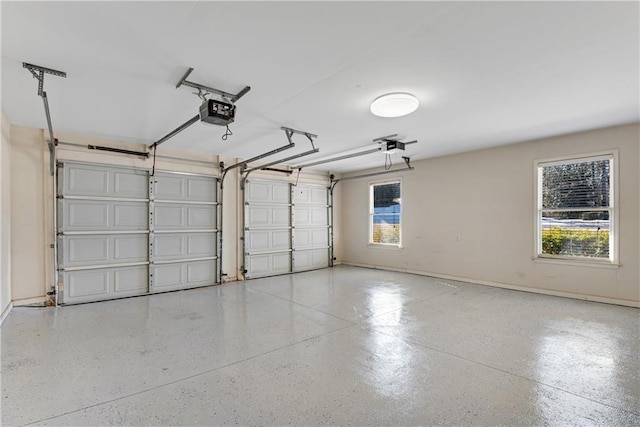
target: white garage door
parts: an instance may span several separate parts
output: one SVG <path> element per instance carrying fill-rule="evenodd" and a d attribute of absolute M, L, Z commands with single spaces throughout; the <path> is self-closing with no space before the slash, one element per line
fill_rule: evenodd
<path fill-rule="evenodd" d="M 287 182 L 263 180 L 252 180 L 245 183 L 244 242 L 245 278 L 253 278 L 327 267 L 329 263 L 329 224 L 327 188 L 319 185 L 301 184 L 295 186 Z"/>
<path fill-rule="evenodd" d="M 217 181 L 214 177 L 163 172 L 157 172 L 151 179 L 151 216 L 149 224 L 152 244 L 149 251 L 151 263 L 150 292 L 160 292 L 209 285 L 216 282 L 217 214 Z"/>
<path fill-rule="evenodd" d="M 213 284 L 216 280 L 216 178 L 157 172 L 150 182 L 149 172 L 145 170 L 68 162 L 58 165 L 58 301 L 62 304 L 82 303 Z"/>

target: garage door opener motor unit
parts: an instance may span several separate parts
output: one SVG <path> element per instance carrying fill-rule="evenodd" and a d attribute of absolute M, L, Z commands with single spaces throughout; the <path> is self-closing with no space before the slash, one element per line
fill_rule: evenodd
<path fill-rule="evenodd" d="M 225 126 L 234 122 L 236 105 L 212 99 L 208 99 L 203 102 L 200 107 L 200 120 L 207 123 Z"/>

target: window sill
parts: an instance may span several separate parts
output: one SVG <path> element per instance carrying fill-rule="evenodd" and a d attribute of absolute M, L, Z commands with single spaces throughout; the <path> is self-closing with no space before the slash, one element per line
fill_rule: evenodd
<path fill-rule="evenodd" d="M 403 247 L 398 245 L 384 244 L 379 244 L 369 243 L 368 246 L 369 248 L 378 249 L 400 250 L 403 250 Z"/>
<path fill-rule="evenodd" d="M 617 269 L 622 265 L 617 263 L 612 263 L 608 261 L 582 260 L 575 260 L 562 258 L 532 257 L 533 262 L 552 264 L 577 266 L 582 267 L 604 268 L 609 269 Z"/>

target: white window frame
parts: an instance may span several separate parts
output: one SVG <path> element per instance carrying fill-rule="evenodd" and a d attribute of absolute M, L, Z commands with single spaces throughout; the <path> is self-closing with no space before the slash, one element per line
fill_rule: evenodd
<path fill-rule="evenodd" d="M 534 217 L 535 231 L 534 240 L 535 244 L 533 261 L 538 261 L 576 265 L 611 266 L 615 267 L 619 266 L 619 214 L 618 203 L 619 199 L 618 188 L 619 177 L 618 172 L 619 158 L 618 149 L 570 156 L 565 156 L 535 160 L 534 165 L 534 179 L 535 193 Z M 542 167 L 593 161 L 610 159 L 610 188 L 609 219 L 609 259 L 600 258 L 573 256 L 565 256 L 542 253 L 542 226 L 541 222 L 542 206 Z"/>
<path fill-rule="evenodd" d="M 380 181 L 375 181 L 369 182 L 369 209 L 368 232 L 368 242 L 369 246 L 378 248 L 401 249 L 402 247 L 403 221 L 404 210 L 403 205 L 403 185 L 401 177 L 400 178 L 392 179 Z M 373 216 L 374 202 L 373 195 L 375 186 L 390 184 L 394 184 L 395 183 L 400 183 L 400 197 L 401 201 L 400 205 L 399 224 L 399 241 L 397 244 L 393 243 L 377 243 L 373 242 Z"/>

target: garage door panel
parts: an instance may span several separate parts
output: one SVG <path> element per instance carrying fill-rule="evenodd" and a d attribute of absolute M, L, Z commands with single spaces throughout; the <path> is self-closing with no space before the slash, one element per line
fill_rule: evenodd
<path fill-rule="evenodd" d="M 281 274 L 290 272 L 291 255 L 290 251 L 285 253 L 266 254 L 256 255 L 247 256 L 247 274 L 247 278 L 252 278 L 277 274 Z"/>
<path fill-rule="evenodd" d="M 163 292 L 173 290 L 184 289 L 211 285 L 215 283 L 216 279 L 216 265 L 214 260 L 208 260 L 204 261 L 198 261 L 177 263 L 161 264 L 156 264 L 152 267 L 154 272 L 152 292 Z"/>
<path fill-rule="evenodd" d="M 212 229 L 216 228 L 216 205 L 185 205 L 165 203 L 155 203 L 154 208 L 155 212 L 154 219 L 154 230 L 176 230 L 180 229 L 189 230 Z"/>
<path fill-rule="evenodd" d="M 190 285 L 207 284 L 211 284 L 215 282 L 215 262 L 192 262 L 186 264 L 187 270 L 187 283 Z"/>
<path fill-rule="evenodd" d="M 119 269 L 115 271 L 114 284 L 114 290 L 116 295 L 131 294 L 136 294 L 147 293 L 148 289 L 148 266 L 140 266 L 142 267 L 125 268 Z"/>
<path fill-rule="evenodd" d="M 280 226 L 287 226 L 291 223 L 290 214 L 290 208 L 271 208 L 272 220 L 272 225 L 277 227 Z"/>
<path fill-rule="evenodd" d="M 300 207 L 296 206 L 295 211 L 294 209 L 296 227 L 305 226 L 327 226 L 327 207 Z"/>
<path fill-rule="evenodd" d="M 328 267 L 328 249 L 301 250 L 296 250 L 294 254 L 294 271 L 301 271 Z"/>
<path fill-rule="evenodd" d="M 139 230 L 148 228 L 148 205 L 145 203 L 115 203 L 113 206 L 114 217 L 113 222 L 114 222 L 113 227 L 117 229 L 126 230 L 132 229 Z"/>
<path fill-rule="evenodd" d="M 161 261 L 189 259 L 196 258 L 211 257 L 216 256 L 216 241 L 215 234 L 211 233 L 201 234 L 156 234 L 154 237 L 153 254 L 154 252 L 154 260 Z"/>
<path fill-rule="evenodd" d="M 185 272 L 182 264 L 167 264 L 165 265 L 155 265 L 152 267 L 154 272 L 153 286 L 152 291 L 156 292 L 161 291 L 176 289 L 180 287 L 182 283 L 186 282 L 184 276 Z"/>
<path fill-rule="evenodd" d="M 106 166 L 70 163 L 65 163 L 62 172 L 62 193 L 67 196 L 86 197 L 101 197 L 124 198 L 147 199 L 148 171 Z"/>
<path fill-rule="evenodd" d="M 147 261 L 148 253 L 148 234 L 124 235 L 95 235 L 68 235 L 59 242 L 62 256 L 60 261 L 62 267 L 77 267 L 96 266 Z"/>
<path fill-rule="evenodd" d="M 216 181 L 210 179 L 191 177 L 187 177 L 187 199 L 191 201 L 198 201 L 209 202 L 216 201 L 217 195 Z"/>
<path fill-rule="evenodd" d="M 69 166 L 68 175 L 67 195 L 77 195 L 100 196 L 106 197 L 110 195 L 109 180 L 109 172 L 101 168 L 91 168 L 76 165 Z"/>
<path fill-rule="evenodd" d="M 328 248 L 328 231 L 326 228 L 316 229 L 301 229 L 295 228 L 295 250 L 301 249 Z"/>
<path fill-rule="evenodd" d="M 246 199 L 249 203 L 280 204 L 290 204 L 290 191 L 288 183 L 269 181 L 252 180 L 248 182 L 246 193 Z"/>
<path fill-rule="evenodd" d="M 110 206 L 108 202 L 69 200 L 59 201 L 62 206 L 63 214 L 60 218 L 59 228 L 70 231 L 74 230 L 78 231 L 105 230 L 109 229 L 110 222 Z"/>
<path fill-rule="evenodd" d="M 154 174 L 154 196 L 156 200 L 161 200 L 184 201 L 209 203 L 216 202 L 217 198 L 217 192 L 216 179 L 212 177 L 173 173 L 159 173 Z"/>
<path fill-rule="evenodd" d="M 118 170 L 113 173 L 113 196 L 120 198 L 131 198 L 148 199 L 148 174 L 146 171 L 124 170 Z"/>
<path fill-rule="evenodd" d="M 153 253 L 153 260 L 172 259 L 185 253 L 184 242 L 183 236 L 174 234 L 170 234 L 166 235 L 162 234 L 157 234 L 154 236 Z"/>
<path fill-rule="evenodd" d="M 110 257 L 110 249 L 112 242 L 109 236 L 70 236 L 62 247 L 65 255 L 64 260 L 64 266 L 76 266 L 102 264 L 108 264 Z"/>
<path fill-rule="evenodd" d="M 293 200 L 294 204 L 307 204 L 328 205 L 328 194 L 326 187 L 322 187 L 302 184 L 298 184 L 295 188 L 293 192 Z"/>
<path fill-rule="evenodd" d="M 60 216 L 59 227 L 64 231 L 96 231 L 137 230 L 145 230 L 148 225 L 148 205 L 144 202 L 107 201 L 95 200 L 79 200 L 69 199 L 60 201 L 62 205 L 62 215 Z"/>
<path fill-rule="evenodd" d="M 68 301 L 75 299 L 80 299 L 99 295 L 104 296 L 109 293 L 109 287 L 113 270 L 111 269 L 103 269 L 101 270 L 79 271 L 66 273 L 68 274 L 67 286 L 65 288 Z"/>
<path fill-rule="evenodd" d="M 155 198 L 159 199 L 174 200 L 181 200 L 184 196 L 184 183 L 180 176 L 176 175 L 167 175 L 160 173 L 155 173 L 153 179 L 153 189 Z"/>
<path fill-rule="evenodd" d="M 71 304 L 111 299 L 143 294 L 147 292 L 148 267 L 144 265 L 127 267 L 96 269 L 76 271 L 64 271 L 61 275 L 60 282 L 63 286 L 62 291 L 64 304 Z"/>
<path fill-rule="evenodd" d="M 215 219 L 216 209 L 214 206 L 187 206 L 185 208 L 187 212 L 187 221 L 186 228 L 193 229 L 204 229 L 208 228 L 212 229 L 216 227 L 216 223 Z"/>
<path fill-rule="evenodd" d="M 248 206 L 246 210 L 246 227 L 253 228 L 265 228 L 288 227 L 290 224 L 290 208 L 287 206 Z"/>
<path fill-rule="evenodd" d="M 246 247 L 249 253 L 252 254 L 258 252 L 271 252 L 291 249 L 290 231 L 288 230 L 252 230 L 246 234 Z"/>
<path fill-rule="evenodd" d="M 252 181 L 247 183 L 246 190 L 246 200 L 250 201 L 254 203 L 268 203 L 271 199 L 270 184 L 257 181 Z"/>
<path fill-rule="evenodd" d="M 147 261 L 148 257 L 148 245 L 149 241 L 147 233 L 142 235 L 113 236 L 114 260 L 118 263 Z"/>
<path fill-rule="evenodd" d="M 272 202 L 281 203 L 285 203 L 290 204 L 290 186 L 286 183 L 282 184 L 272 184 Z"/>
<path fill-rule="evenodd" d="M 182 205 L 169 205 L 156 203 L 154 207 L 154 229 L 158 230 L 169 229 L 177 229 L 183 227 L 186 223 L 184 216 L 184 210 Z"/>
<path fill-rule="evenodd" d="M 195 234 L 186 236 L 187 240 L 187 256 L 194 257 L 215 256 L 216 252 L 216 242 L 215 235 L 211 234 Z"/>

